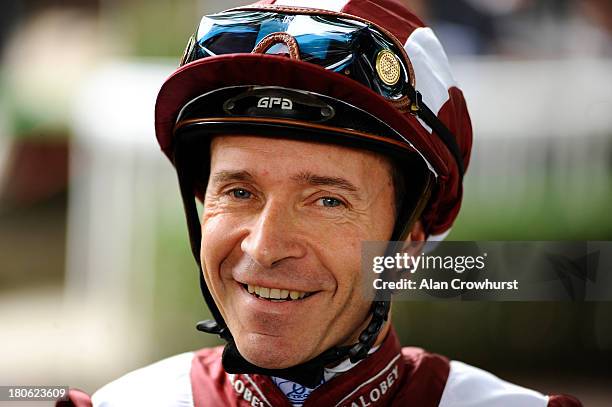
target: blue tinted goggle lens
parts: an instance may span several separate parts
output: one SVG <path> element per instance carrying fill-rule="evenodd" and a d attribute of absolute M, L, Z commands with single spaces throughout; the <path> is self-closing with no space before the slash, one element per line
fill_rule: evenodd
<path fill-rule="evenodd" d="M 406 86 L 409 82 L 408 72 L 401 58 L 397 58 L 401 73 L 396 83 L 390 84 L 382 81 L 376 71 L 377 58 L 381 51 L 387 50 L 396 55 L 401 55 L 395 43 L 374 27 L 361 21 L 326 15 L 296 15 L 272 12 L 252 11 L 232 11 L 204 17 L 194 39 L 187 50 L 183 64 L 211 56 L 235 53 L 251 53 L 263 38 L 273 33 L 285 33 L 291 35 L 297 42 L 300 53 L 300 59 L 346 75 L 364 84 L 385 97 L 396 99 L 406 95 Z M 277 44 L 268 49 L 267 53 L 276 54 L 287 54 L 283 44 Z"/>

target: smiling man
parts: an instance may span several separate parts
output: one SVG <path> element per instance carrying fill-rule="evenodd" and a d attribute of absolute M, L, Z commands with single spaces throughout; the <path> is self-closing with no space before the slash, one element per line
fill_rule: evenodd
<path fill-rule="evenodd" d="M 189 43 L 180 67 L 161 87 L 156 106 L 156 132 L 161 148 L 176 167 L 194 256 L 200 268 L 200 288 L 214 319 L 197 324 L 199 330 L 221 336 L 227 346 L 182 354 L 133 372 L 101 388 L 92 398 L 95 406 L 416 406 L 420 407 L 579 406 L 579 402 L 569 396 L 549 396 L 505 382 L 481 370 L 417 348 L 402 348 L 389 319 L 390 299 L 372 301 L 362 281 L 361 248 L 364 241 L 429 241 L 444 239 L 459 211 L 464 173 L 469 161 L 472 138 L 471 125 L 463 95 L 452 76 L 444 51 L 432 31 L 395 0 L 268 1 L 204 17 Z M 86 395 L 72 392 L 72 404 L 91 405 Z M 204 203 L 199 217 L 196 201 Z"/>
<path fill-rule="evenodd" d="M 201 258 L 207 284 L 243 356 L 256 365 L 277 369 L 290 367 L 312 359 L 335 345 L 357 342 L 371 305 L 361 291 L 360 256 L 361 242 L 367 240 L 389 240 L 393 229 L 395 208 L 391 163 L 379 154 L 338 146 L 299 141 L 245 136 L 226 136 L 213 139 L 211 151 L 211 175 L 204 203 Z"/>

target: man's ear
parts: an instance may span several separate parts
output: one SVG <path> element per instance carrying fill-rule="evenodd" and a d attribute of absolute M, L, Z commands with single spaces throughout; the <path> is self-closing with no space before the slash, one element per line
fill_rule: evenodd
<path fill-rule="evenodd" d="M 423 242 L 427 239 L 426 238 L 422 222 L 418 219 L 413 225 L 407 239 L 408 242 L 412 241 L 419 242 Z"/>
<path fill-rule="evenodd" d="M 418 219 L 413 225 L 409 234 L 403 246 L 403 252 L 407 253 L 411 255 L 418 255 L 422 250 L 424 246 L 426 241 L 426 237 L 422 222 Z"/>

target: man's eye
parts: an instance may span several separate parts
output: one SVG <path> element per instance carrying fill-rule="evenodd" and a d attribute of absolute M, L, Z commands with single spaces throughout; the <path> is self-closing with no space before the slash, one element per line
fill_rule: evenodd
<path fill-rule="evenodd" d="M 327 207 L 337 207 L 342 206 L 345 204 L 340 200 L 335 198 L 329 197 L 325 197 L 320 199 L 319 200 L 322 206 Z"/>
<path fill-rule="evenodd" d="M 252 193 L 246 190 L 247 189 L 238 188 L 230 191 L 229 192 L 232 197 L 238 199 L 249 199 L 252 195 Z"/>

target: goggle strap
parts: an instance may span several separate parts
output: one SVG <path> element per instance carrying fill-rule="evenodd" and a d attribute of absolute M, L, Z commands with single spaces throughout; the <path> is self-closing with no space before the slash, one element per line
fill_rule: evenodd
<path fill-rule="evenodd" d="M 410 112 L 423 120 L 441 140 L 453 156 L 456 162 L 461 180 L 463 179 L 465 169 L 460 149 L 453 134 L 448 128 L 431 110 L 423 101 L 421 93 L 409 86 L 410 100 L 411 98 L 410 108 Z"/>
<path fill-rule="evenodd" d="M 258 43 L 252 51 L 254 53 L 264 54 L 273 46 L 277 44 L 281 43 L 286 45 L 289 51 L 289 55 L 291 59 L 301 60 L 299 46 L 297 42 L 294 37 L 287 33 L 281 32 L 276 32 L 267 35 Z"/>

